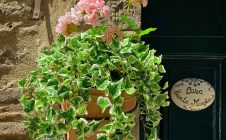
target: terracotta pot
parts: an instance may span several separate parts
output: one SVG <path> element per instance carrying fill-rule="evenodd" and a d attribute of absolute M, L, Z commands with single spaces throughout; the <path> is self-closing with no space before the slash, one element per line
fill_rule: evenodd
<path fill-rule="evenodd" d="M 87 110 L 88 114 L 87 115 L 79 116 L 76 117 L 80 117 L 85 118 L 89 120 L 90 119 L 98 119 L 105 118 L 106 120 L 103 121 L 102 126 L 108 123 L 109 122 L 107 119 L 108 118 L 110 117 L 109 110 L 110 107 L 107 108 L 103 114 L 102 111 L 100 107 L 96 103 L 99 96 L 101 96 L 105 97 L 105 95 L 103 91 L 98 91 L 100 90 L 93 89 L 91 92 L 91 100 L 88 104 L 87 106 Z M 128 94 L 124 93 L 122 93 L 122 95 L 124 98 L 123 109 L 125 113 L 131 112 L 135 110 L 137 110 L 136 107 L 136 97 L 130 96 Z M 67 140 L 77 140 L 77 137 L 74 130 L 72 128 L 67 134 Z M 61 104 L 61 106 L 63 111 L 67 110 L 70 106 L 70 100 L 68 100 Z M 89 140 L 96 140 L 96 135 L 97 133 L 94 134 L 94 135 L 86 139 Z M 133 130 L 136 131 L 136 130 L 137 129 Z M 140 113 L 135 113 L 138 114 Z M 139 121 L 139 116 L 138 119 Z M 139 122 L 138 120 L 137 122 Z"/>

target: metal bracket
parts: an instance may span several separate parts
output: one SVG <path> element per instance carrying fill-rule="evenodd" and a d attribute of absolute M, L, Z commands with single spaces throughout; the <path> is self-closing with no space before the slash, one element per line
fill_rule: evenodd
<path fill-rule="evenodd" d="M 33 19 L 39 19 L 40 15 L 41 1 L 42 0 L 35 0 L 34 7 L 33 15 Z"/>

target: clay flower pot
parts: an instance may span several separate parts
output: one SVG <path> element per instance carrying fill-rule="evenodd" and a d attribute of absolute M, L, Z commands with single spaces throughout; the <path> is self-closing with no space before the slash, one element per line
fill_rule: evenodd
<path fill-rule="evenodd" d="M 100 119 L 105 118 L 105 120 L 101 123 L 101 127 L 109 122 L 108 118 L 110 118 L 109 109 L 111 107 L 108 107 L 102 114 L 101 106 L 100 108 L 97 104 L 97 100 L 99 96 L 101 96 L 106 97 L 103 91 L 97 90 L 98 89 L 93 89 L 91 92 L 91 101 L 88 103 L 87 108 L 87 115 L 77 116 L 78 118 L 82 118 L 81 117 L 89 120 L 96 119 Z M 122 92 L 123 99 L 124 97 L 123 109 L 125 113 L 131 112 L 135 110 L 136 110 L 137 105 L 137 101 L 136 97 L 128 95 L 129 94 L 123 93 Z M 67 140 L 77 140 L 77 137 L 74 130 L 72 128 L 67 134 Z M 71 104 L 69 99 L 62 104 L 61 105 L 63 111 L 65 111 L 69 108 Z M 96 134 L 98 133 L 97 131 L 94 135 L 86 139 L 89 140 L 96 140 Z M 135 113 L 138 114 L 140 113 Z M 139 117 L 138 118 L 139 120 Z"/>

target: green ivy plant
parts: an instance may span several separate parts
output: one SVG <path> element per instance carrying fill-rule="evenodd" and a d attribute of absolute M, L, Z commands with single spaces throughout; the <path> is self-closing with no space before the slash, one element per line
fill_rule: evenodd
<path fill-rule="evenodd" d="M 102 39 L 103 34 L 107 31 L 107 26 L 97 26 L 72 36 L 64 36 L 60 34 L 57 42 L 52 44 L 50 49 L 43 50 L 39 55 L 38 64 L 38 69 L 32 72 L 25 78 L 19 81 L 19 87 L 23 90 L 23 95 L 20 100 L 23 106 L 26 118 L 25 123 L 28 129 L 31 138 L 41 138 L 47 135 L 59 138 L 64 136 L 71 128 L 74 128 L 79 140 L 85 140 L 87 136 L 91 136 L 95 131 L 101 131 L 97 136 L 97 140 L 131 140 L 135 139 L 132 133 L 132 129 L 135 125 L 135 115 L 131 113 L 124 113 L 122 108 L 124 100 L 121 93 L 125 93 L 131 96 L 135 96 L 140 110 L 144 117 L 146 123 L 144 125 L 146 132 L 145 137 L 149 140 L 157 140 L 157 127 L 161 119 L 161 115 L 159 111 L 160 107 L 164 107 L 169 105 L 168 99 L 168 94 L 165 90 L 169 84 L 160 86 L 160 82 L 163 76 L 162 75 L 165 71 L 164 67 L 161 63 L 161 56 L 155 56 L 156 51 L 144 42 L 140 40 L 141 36 L 146 35 L 155 30 L 155 28 L 149 28 L 145 30 L 137 30 L 132 34 L 125 34 L 123 38 L 119 40 L 115 37 L 112 38 L 111 42 L 107 43 Z M 95 120 L 89 121 L 83 118 L 75 117 L 78 115 L 84 115 L 88 112 L 86 111 L 87 103 L 91 100 L 90 95 L 92 89 L 97 89 L 103 91 L 106 96 L 99 96 L 97 103 L 101 108 L 103 112 L 109 107 L 111 116 L 107 125 L 99 126 L 103 120 Z M 122 15 L 121 22 L 128 25 L 132 28 L 137 28 L 136 22 Z M 64 111 L 58 106 L 69 99 L 71 104 L 69 109 Z"/>

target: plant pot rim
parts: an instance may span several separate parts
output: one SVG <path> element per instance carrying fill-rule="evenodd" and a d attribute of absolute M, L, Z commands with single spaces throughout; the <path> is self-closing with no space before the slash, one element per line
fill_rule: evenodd
<path fill-rule="evenodd" d="M 97 100 L 99 96 L 101 96 L 106 97 L 106 96 L 103 91 L 98 90 L 96 89 L 92 89 L 91 92 L 91 100 L 92 101 L 88 102 L 87 109 L 87 115 L 78 115 L 75 117 L 82 118 L 91 119 L 95 119 L 110 118 L 110 112 L 109 114 L 110 107 L 108 107 L 102 114 L 101 106 L 100 108 L 97 104 Z M 135 96 L 132 96 L 125 93 L 122 93 L 122 97 L 124 98 L 123 109 L 123 110 L 125 113 L 132 112 L 135 108 L 136 110 L 137 104 L 137 100 Z M 63 103 L 61 105 L 63 111 L 67 110 L 71 105 L 70 100 L 70 98 Z M 111 97 L 110 98 L 111 100 Z"/>

